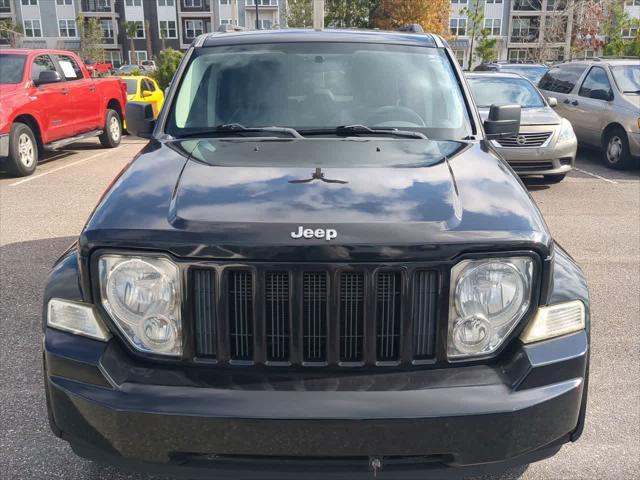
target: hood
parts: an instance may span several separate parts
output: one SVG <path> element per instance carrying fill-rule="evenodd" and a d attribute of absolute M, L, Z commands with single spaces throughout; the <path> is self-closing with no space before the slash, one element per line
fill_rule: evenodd
<path fill-rule="evenodd" d="M 168 250 L 179 256 L 236 259 L 278 260 L 388 260 L 441 258 L 455 255 L 463 243 L 484 249 L 549 247 L 550 238 L 542 217 L 520 181 L 496 155 L 479 143 L 418 140 L 332 139 L 284 140 L 192 140 L 180 142 L 151 142 L 122 174 L 102 200 L 80 237 L 84 254 L 102 246 Z M 337 230 L 336 239 L 293 239 L 291 233 L 303 228 Z"/>
<path fill-rule="evenodd" d="M 521 109 L 521 126 L 546 125 L 557 125 L 561 123 L 561 117 L 550 107 L 544 106 L 546 107 L 526 108 Z M 479 112 L 484 122 L 488 118 L 489 108 L 479 108 Z"/>

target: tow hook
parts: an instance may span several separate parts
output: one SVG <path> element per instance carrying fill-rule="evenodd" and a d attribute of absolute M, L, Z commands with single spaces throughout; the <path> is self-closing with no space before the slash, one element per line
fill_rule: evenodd
<path fill-rule="evenodd" d="M 377 473 L 383 469 L 383 461 L 381 457 L 370 457 L 369 462 L 370 469 L 373 471 L 374 478 L 377 477 Z"/>

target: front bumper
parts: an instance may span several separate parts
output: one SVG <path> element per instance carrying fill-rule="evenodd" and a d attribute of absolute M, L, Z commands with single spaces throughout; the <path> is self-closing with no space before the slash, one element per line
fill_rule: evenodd
<path fill-rule="evenodd" d="M 133 359 L 113 340 L 107 344 L 46 328 L 44 354 L 48 404 L 52 429 L 83 456 L 150 472 L 210 478 L 212 470 L 233 479 L 372 478 L 370 459 L 381 458 L 380 478 L 423 478 L 430 473 L 440 478 L 484 473 L 552 456 L 564 442 L 577 439 L 583 426 L 588 343 L 586 331 L 529 346 L 515 345 L 493 364 L 445 369 L 361 372 L 347 370 L 330 373 L 287 372 L 281 373 L 243 367 L 221 371 L 212 368 L 147 365 Z"/>
<path fill-rule="evenodd" d="M 9 154 L 9 139 L 10 135 L 8 134 L 0 134 L 0 157 L 7 157 Z"/>
<path fill-rule="evenodd" d="M 577 148 L 577 139 L 561 142 L 557 142 L 555 138 L 552 138 L 549 146 L 535 148 L 519 147 L 501 147 L 495 143 L 493 145 L 497 151 L 519 175 L 560 175 L 565 174 L 574 168 Z M 558 134 L 555 131 L 554 137 Z"/>

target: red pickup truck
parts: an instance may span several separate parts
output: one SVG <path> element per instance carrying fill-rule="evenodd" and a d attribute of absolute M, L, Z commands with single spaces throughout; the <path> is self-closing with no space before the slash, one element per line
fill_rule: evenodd
<path fill-rule="evenodd" d="M 70 51 L 2 49 L 0 55 L 0 159 L 3 169 L 14 175 L 25 176 L 34 173 L 39 158 L 45 150 L 53 150 L 87 137 L 98 136 L 102 145 L 107 148 L 114 148 L 120 143 L 127 95 L 125 82 L 117 78 L 92 78 L 79 57 Z"/>

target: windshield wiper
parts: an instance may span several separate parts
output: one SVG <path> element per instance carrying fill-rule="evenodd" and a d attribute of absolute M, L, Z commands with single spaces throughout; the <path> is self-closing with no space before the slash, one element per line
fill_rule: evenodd
<path fill-rule="evenodd" d="M 229 134 L 233 135 L 237 134 L 256 133 L 276 133 L 286 134 L 294 138 L 303 138 L 301 134 L 295 129 L 287 127 L 279 127 L 275 126 L 267 127 L 247 127 L 238 123 L 231 123 L 229 124 L 222 124 L 216 127 L 207 129 L 200 129 L 186 133 L 180 136 L 181 138 L 218 135 L 222 134 L 224 135 Z"/>
<path fill-rule="evenodd" d="M 640 94 L 640 89 L 636 90 L 623 91 L 623 93 L 627 93 Z"/>
<path fill-rule="evenodd" d="M 331 133 L 342 136 L 355 135 L 372 135 L 393 136 L 429 140 L 426 136 L 420 132 L 407 130 L 400 130 L 396 128 L 373 128 L 360 124 L 349 125 L 339 126 L 335 128 L 323 128 L 317 129 L 301 130 L 302 135 L 319 135 Z"/>

